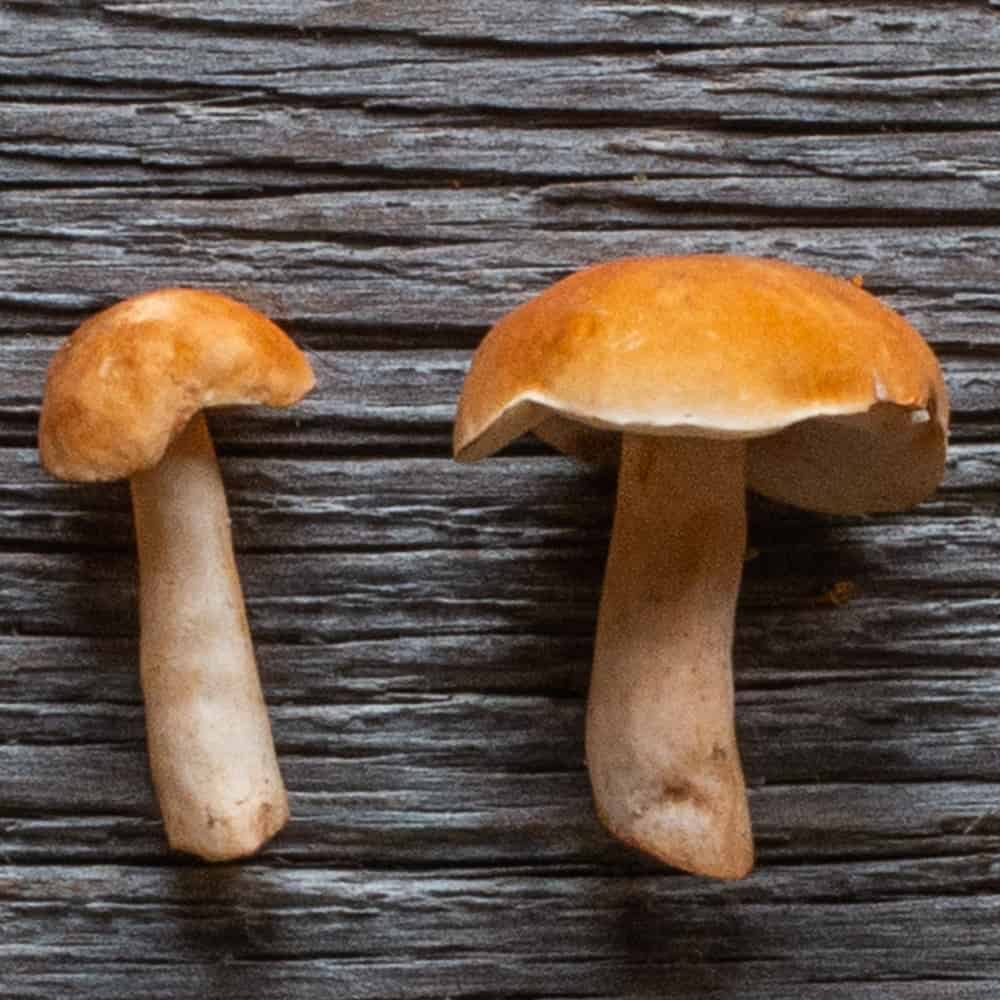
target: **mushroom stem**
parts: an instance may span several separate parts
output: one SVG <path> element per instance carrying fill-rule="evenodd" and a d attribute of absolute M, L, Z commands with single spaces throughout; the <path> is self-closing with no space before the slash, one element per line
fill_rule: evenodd
<path fill-rule="evenodd" d="M 753 844 L 743 776 L 735 736 L 731 652 L 734 616 L 745 549 L 745 448 L 742 442 L 624 434 L 615 519 L 600 609 L 587 719 L 587 755 L 597 811 L 605 825 L 619 838 L 681 869 L 722 879 L 747 875 L 753 865 Z"/>
<path fill-rule="evenodd" d="M 277 764 L 268 715 L 257 672 L 232 545 L 227 504 L 214 450 L 203 415 L 198 414 L 174 440 L 158 466 L 130 478 L 140 565 L 140 667 L 146 710 L 148 748 L 151 770 L 170 846 L 215 862 L 251 854 L 282 827 L 288 818 L 287 796 Z"/>

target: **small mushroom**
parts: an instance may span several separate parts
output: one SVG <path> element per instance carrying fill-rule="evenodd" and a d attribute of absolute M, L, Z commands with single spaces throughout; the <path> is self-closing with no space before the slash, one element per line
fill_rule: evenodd
<path fill-rule="evenodd" d="M 215 292 L 167 288 L 127 299 L 86 320 L 63 344 L 50 363 L 40 421 L 39 446 L 42 463 L 56 477 L 79 481 L 130 479 L 139 559 L 140 671 L 145 704 L 150 766 L 170 846 L 214 862 L 252 854 L 284 825 L 288 817 L 287 797 L 276 759 L 268 716 L 257 672 L 233 550 L 226 498 L 202 408 L 254 403 L 283 408 L 296 402 L 315 384 L 309 362 L 282 330 L 249 307 Z"/>
<path fill-rule="evenodd" d="M 742 878 L 753 866 L 753 845 L 744 779 L 735 737 L 731 647 L 745 541 L 745 489 L 812 510 L 834 513 L 890 511 L 909 507 L 933 492 L 944 471 L 949 402 L 938 364 L 929 347 L 905 320 L 853 283 L 778 261 L 715 255 L 625 259 L 572 274 L 499 320 L 477 349 L 457 407 L 454 453 L 463 462 L 488 456 L 528 430 L 574 457 L 619 465 L 617 505 L 600 607 L 586 725 L 586 750 L 597 812 L 612 834 L 681 869 L 721 878 Z"/>

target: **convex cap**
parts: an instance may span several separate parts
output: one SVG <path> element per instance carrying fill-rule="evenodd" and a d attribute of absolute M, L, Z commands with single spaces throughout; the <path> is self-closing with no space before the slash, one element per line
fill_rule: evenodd
<path fill-rule="evenodd" d="M 921 337 L 904 319 L 854 283 L 779 261 L 719 255 L 622 259 L 575 272 L 499 320 L 476 351 L 459 403 L 454 436 L 455 456 L 466 461 L 487 456 L 529 430 L 568 453 L 594 461 L 615 457 L 619 432 L 748 439 L 748 487 L 775 499 L 836 514 L 909 507 L 931 493 L 943 476 L 949 404 L 938 362 Z"/>
<path fill-rule="evenodd" d="M 291 406 L 313 387 L 314 379 L 307 359 L 280 328 L 250 307 L 216 292 L 180 288 L 158 290 L 123 300 L 85 321 L 55 354 L 50 364 L 40 423 L 39 445 L 42 463 L 59 478 L 89 481 L 120 479 L 157 465 L 176 434 L 203 408 L 243 404 L 262 404 L 274 407 Z"/>

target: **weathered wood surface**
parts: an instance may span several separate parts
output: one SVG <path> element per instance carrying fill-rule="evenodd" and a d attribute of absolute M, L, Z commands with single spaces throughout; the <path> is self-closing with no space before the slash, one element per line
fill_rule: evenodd
<path fill-rule="evenodd" d="M 997 498 L 1000 491 L 1000 4 L 983 2 L 869 3 L 409 2 L 8 2 L 0 6 L 0 363 L 0 996 L 229 998 L 670 997 L 704 1000 L 986 1000 L 1000 994 L 1000 770 L 995 705 L 1000 682 Z M 473 468 L 449 461 L 450 420 L 469 353 L 492 319 L 550 281 L 594 259 L 697 249 L 771 254 L 852 276 L 905 312 L 939 349 L 954 401 L 953 443 L 945 487 L 919 510 L 883 518 L 826 519 L 751 500 L 751 545 L 736 634 L 739 725 L 760 857 L 750 880 L 721 886 L 658 868 L 609 841 L 593 817 L 583 759 L 582 708 L 614 486 L 529 441 Z M 232 502 L 234 535 L 295 820 L 258 860 L 212 869 L 167 854 L 148 783 L 136 662 L 134 560 L 126 488 L 55 484 L 38 469 L 34 432 L 45 365 L 57 342 L 90 311 L 140 289 L 177 282 L 240 294 L 284 323 L 316 360 L 318 390 L 293 412 L 219 414 L 212 418 Z M 854 585 L 847 604 L 828 597 L 839 581 Z"/>

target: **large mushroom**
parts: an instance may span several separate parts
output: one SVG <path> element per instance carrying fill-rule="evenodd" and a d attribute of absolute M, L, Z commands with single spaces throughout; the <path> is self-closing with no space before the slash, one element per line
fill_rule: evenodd
<path fill-rule="evenodd" d="M 255 662 L 233 550 L 226 497 L 202 408 L 254 403 L 283 408 L 298 401 L 315 383 L 308 360 L 280 328 L 252 309 L 219 293 L 167 288 L 124 300 L 84 322 L 55 353 L 49 368 L 39 430 L 40 460 L 55 477 L 80 481 L 130 479 L 139 559 L 140 663 L 151 771 L 170 846 L 212 861 L 252 854 L 287 822 L 288 807 Z"/>
<path fill-rule="evenodd" d="M 678 868 L 721 878 L 741 878 L 753 868 L 753 845 L 744 780 L 735 737 L 731 651 L 735 609 L 745 548 L 745 488 L 807 509 L 840 514 L 897 510 L 914 505 L 933 491 L 944 472 L 949 399 L 931 348 L 905 320 L 853 283 L 778 261 L 718 255 L 627 259 L 595 266 L 567 277 L 499 320 L 477 349 L 460 397 L 454 432 L 455 456 L 465 462 L 488 456 L 528 430 L 576 458 L 619 463 L 617 504 L 598 621 L 586 726 L 586 752 L 597 812 L 612 834 Z"/>

